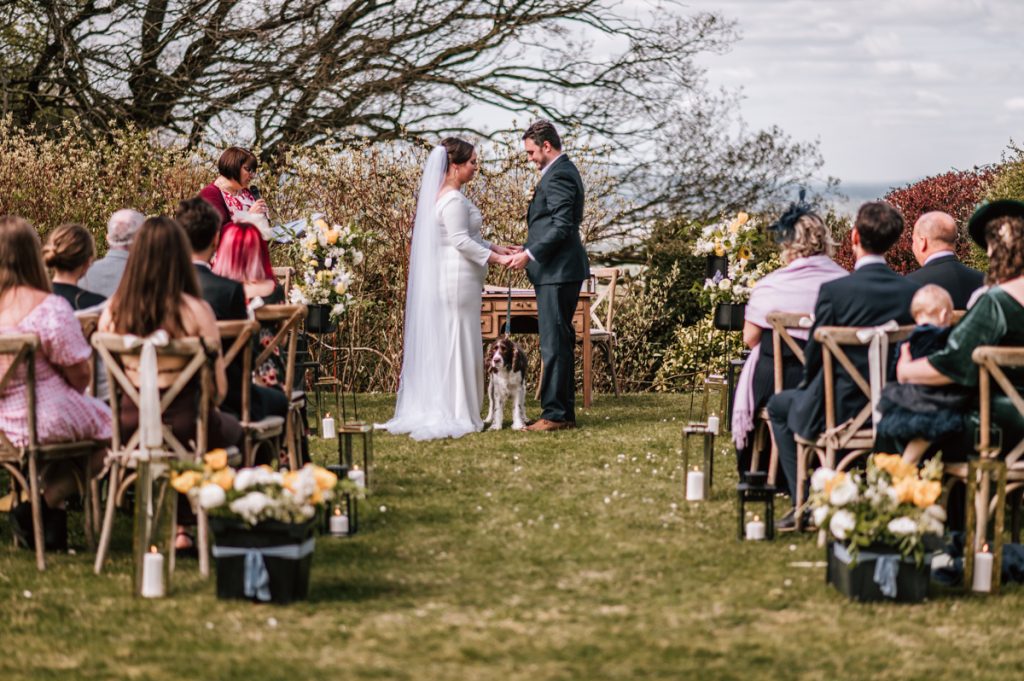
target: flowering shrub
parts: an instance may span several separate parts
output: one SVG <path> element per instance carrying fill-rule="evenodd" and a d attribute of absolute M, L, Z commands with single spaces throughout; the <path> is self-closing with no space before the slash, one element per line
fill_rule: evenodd
<path fill-rule="evenodd" d="M 205 455 L 203 465 L 183 465 L 173 474 L 171 485 L 177 491 L 188 496 L 213 515 L 238 519 L 251 526 L 271 520 L 287 523 L 303 523 L 313 518 L 318 507 L 329 501 L 340 491 L 359 495 L 362 491 L 349 480 L 339 481 L 336 475 L 321 467 L 309 464 L 297 471 L 276 472 L 267 466 L 244 468 L 237 471 L 227 466 L 227 453 L 223 450 L 214 450 Z"/>
<path fill-rule="evenodd" d="M 713 278 L 706 278 L 698 290 L 701 301 L 712 306 L 723 303 L 744 303 L 749 299 L 751 290 L 757 281 L 781 265 L 777 255 L 771 255 L 751 267 L 751 261 L 756 249 L 764 243 L 764 235 L 755 221 L 750 220 L 746 213 L 740 212 L 733 220 L 721 222 L 704 227 L 693 249 L 695 255 L 727 257 L 728 261 L 727 273 L 716 272 Z"/>
<path fill-rule="evenodd" d="M 362 264 L 365 256 L 359 248 L 366 236 L 360 232 L 354 219 L 345 225 L 330 225 L 320 215 L 307 219 L 306 236 L 301 243 L 305 259 L 298 263 L 302 269 L 290 296 L 292 303 L 309 304 L 323 304 L 331 306 L 331 316 L 337 320 L 355 301 L 350 289 L 353 280 L 352 269 Z"/>
<path fill-rule="evenodd" d="M 919 566 L 923 562 L 924 551 L 923 536 L 928 535 L 942 535 L 946 512 L 936 503 L 941 493 L 942 464 L 940 457 L 933 458 L 920 469 L 905 462 L 897 454 L 875 454 L 869 458 L 866 471 L 853 473 L 839 472 L 826 468 L 817 469 L 811 479 L 811 505 L 815 524 L 835 540 L 845 545 L 855 560 L 859 549 L 878 544 L 896 547 L 904 558 L 913 555 Z"/>

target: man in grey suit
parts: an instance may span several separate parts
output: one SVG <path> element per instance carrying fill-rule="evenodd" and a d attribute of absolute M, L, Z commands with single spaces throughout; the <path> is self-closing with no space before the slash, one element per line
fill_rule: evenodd
<path fill-rule="evenodd" d="M 972 293 L 983 285 L 984 274 L 963 264 L 956 258 L 955 245 L 957 237 L 957 226 L 953 217 L 944 212 L 932 211 L 924 214 L 917 220 L 913 228 L 912 245 L 913 253 L 921 268 L 905 276 L 919 285 L 935 284 L 947 290 L 952 298 L 955 309 L 962 310 L 966 308 Z"/>
<path fill-rule="evenodd" d="M 117 289 L 125 269 L 129 249 L 138 231 L 145 220 L 145 215 L 137 211 L 129 209 L 123 209 L 115 212 L 108 221 L 107 235 L 108 251 L 105 257 L 93 263 L 85 275 L 77 282 L 81 288 L 104 296 L 109 299 Z"/>
<path fill-rule="evenodd" d="M 584 205 L 584 188 L 579 171 L 561 150 L 561 140 L 554 126 L 549 121 L 536 121 L 526 131 L 523 137 L 526 153 L 542 173 L 527 212 L 528 238 L 522 252 L 514 255 L 510 267 L 526 270 L 537 296 L 541 354 L 544 367 L 541 382 L 542 417 L 526 428 L 531 431 L 554 431 L 575 427 L 575 380 L 574 363 L 575 333 L 572 323 L 582 284 L 590 275 L 588 257 L 581 240 L 580 231 Z"/>

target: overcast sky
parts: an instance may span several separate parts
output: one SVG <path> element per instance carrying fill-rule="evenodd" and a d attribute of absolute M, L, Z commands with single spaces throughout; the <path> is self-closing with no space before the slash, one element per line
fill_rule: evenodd
<path fill-rule="evenodd" d="M 712 85 L 743 89 L 742 115 L 752 127 L 777 124 L 798 139 L 819 139 L 825 160 L 824 172 L 848 183 L 900 183 L 955 168 L 964 169 L 998 160 L 1011 138 L 1024 143 L 1024 0 L 690 0 L 692 9 L 716 11 L 738 21 L 742 37 L 728 54 L 703 58 Z"/>

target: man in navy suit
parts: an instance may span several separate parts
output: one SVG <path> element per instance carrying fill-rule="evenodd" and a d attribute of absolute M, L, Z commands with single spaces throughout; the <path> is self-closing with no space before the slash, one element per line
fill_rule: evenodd
<path fill-rule="evenodd" d="M 791 496 L 795 501 L 797 468 L 795 434 L 813 440 L 825 429 L 823 364 L 820 345 L 812 337 L 819 326 L 874 327 L 895 319 L 900 325 L 912 323 L 910 302 L 919 285 L 893 272 L 886 264 L 884 254 L 896 242 L 903 230 L 903 216 L 890 204 L 879 201 L 861 205 L 850 234 L 853 250 L 857 259 L 853 273 L 822 285 L 815 305 L 814 322 L 805 350 L 805 372 L 803 381 L 798 388 L 780 392 L 768 401 L 768 411 L 781 465 L 787 479 Z M 834 366 L 837 424 L 854 417 L 867 402 L 866 397 L 837 362 Z M 867 350 L 850 349 L 847 354 L 863 375 L 867 375 Z M 792 511 L 779 521 L 779 530 L 793 529 L 795 521 Z"/>
<path fill-rule="evenodd" d="M 907 278 L 922 286 L 926 284 L 935 284 L 945 289 L 953 299 L 954 309 L 965 310 L 972 293 L 983 285 L 984 274 L 963 264 L 957 258 L 955 252 L 955 244 L 957 237 L 957 226 L 953 217 L 944 212 L 934 211 L 923 214 L 914 225 L 912 243 L 912 251 L 921 268 L 909 274 Z"/>
<path fill-rule="evenodd" d="M 534 432 L 575 428 L 575 377 L 574 362 L 575 332 L 572 323 L 582 284 L 590 275 L 588 256 L 581 240 L 580 227 L 583 218 L 585 193 L 579 170 L 562 151 L 561 139 L 551 122 L 541 120 L 531 125 L 523 135 L 524 147 L 530 159 L 540 170 L 541 176 L 527 212 L 528 236 L 522 252 L 512 256 L 510 267 L 526 270 L 537 296 L 540 347 L 543 366 L 541 385 L 542 417 L 525 429 Z"/>

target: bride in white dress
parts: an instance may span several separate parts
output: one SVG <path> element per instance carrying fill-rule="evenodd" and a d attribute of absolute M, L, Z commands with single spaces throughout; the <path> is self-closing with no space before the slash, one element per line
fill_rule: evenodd
<path fill-rule="evenodd" d="M 460 436 L 481 430 L 484 377 L 480 315 L 482 286 L 490 263 L 506 265 L 518 248 L 490 244 L 481 237 L 482 215 L 460 189 L 475 176 L 479 163 L 473 145 L 460 139 L 447 137 L 431 153 L 424 167 L 413 234 L 407 291 L 402 373 L 394 418 L 381 426 L 393 433 L 408 433 L 413 439 L 422 440 Z"/>

